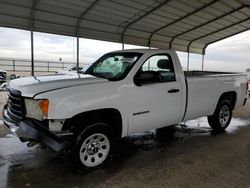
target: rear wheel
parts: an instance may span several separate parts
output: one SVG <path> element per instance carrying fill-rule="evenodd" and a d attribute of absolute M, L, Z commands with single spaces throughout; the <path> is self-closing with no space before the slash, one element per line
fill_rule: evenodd
<path fill-rule="evenodd" d="M 96 167 L 104 163 L 110 158 L 114 148 L 115 136 L 114 132 L 111 126 L 108 125 L 104 123 L 97 123 L 89 126 L 80 133 L 77 139 L 75 148 L 73 151 L 74 161 L 73 161 L 79 168 L 79 166 L 87 168 Z"/>
<path fill-rule="evenodd" d="M 226 129 L 230 123 L 231 122 L 232 114 L 232 106 L 230 101 L 225 99 L 223 100 L 221 100 L 217 106 L 215 111 L 213 115 L 209 116 L 208 117 L 208 122 L 212 129 L 217 132 L 220 132 Z"/>

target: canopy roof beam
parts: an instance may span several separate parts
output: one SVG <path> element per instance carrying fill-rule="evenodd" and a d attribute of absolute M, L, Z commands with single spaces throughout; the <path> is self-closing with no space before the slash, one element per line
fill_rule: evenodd
<path fill-rule="evenodd" d="M 160 31 L 169 27 L 170 26 L 175 24 L 187 18 L 188 17 L 193 15 L 200 11 L 201 11 L 210 6 L 218 2 L 218 0 L 214 0 L 209 3 L 204 5 L 197 9 L 196 9 L 193 11 L 189 13 L 184 16 L 180 17 L 180 18 L 169 23 L 157 29 L 151 33 L 149 38 L 148 41 L 148 46 L 151 46 L 151 41 L 154 35 Z"/>
<path fill-rule="evenodd" d="M 0 26 L 47 33 L 78 37 L 77 44 L 79 48 L 79 37 L 114 42 L 121 42 L 134 45 L 158 48 L 173 48 L 178 51 L 187 52 L 189 47 L 189 52 L 201 54 L 205 45 L 209 44 L 215 40 L 224 38 L 231 34 L 250 28 L 250 22 L 245 22 L 238 27 L 234 26 L 224 31 L 188 45 L 192 40 L 223 27 L 244 19 L 250 16 L 248 0 L 235 0 L 231 1 L 219 0 L 195 0 L 191 2 L 181 1 L 176 2 L 173 0 L 158 0 L 138 1 L 126 0 L 122 1 L 116 0 L 109 1 L 101 0 L 73 0 L 69 1 L 63 0 L 56 1 L 42 0 L 20 0 L 0 1 Z M 210 31 L 205 31 L 207 27 Z M 34 53 L 32 58 L 34 63 Z M 79 53 L 77 62 L 79 62 Z M 183 4 L 183 8 L 179 7 Z M 137 7 L 140 7 L 139 11 Z"/>
<path fill-rule="evenodd" d="M 90 5 L 86 10 L 84 10 L 78 18 L 77 21 L 75 28 L 75 35 L 78 36 L 79 34 L 79 30 L 81 21 L 88 12 L 97 4 L 99 0 L 96 0 L 91 4 Z"/>
<path fill-rule="evenodd" d="M 250 7 L 249 5 L 244 5 L 242 6 L 238 7 L 240 8 L 233 9 L 233 10 L 222 15 L 206 22 L 199 25 L 195 27 L 185 31 L 172 37 L 171 41 L 170 42 L 170 49 L 172 49 L 172 46 L 175 39 L 183 35 L 193 31 L 209 24 L 225 17 L 241 10 L 247 7 Z"/>
<path fill-rule="evenodd" d="M 248 28 L 244 30 L 238 32 L 224 37 L 217 40 L 212 41 L 206 44 L 202 50 L 202 54 L 205 54 L 206 50 L 207 47 L 212 44 L 220 41 L 230 37 L 234 36 L 238 34 L 240 34 L 249 30 L 250 30 L 250 28 Z"/>
<path fill-rule="evenodd" d="M 217 30 L 201 36 L 190 41 L 188 45 L 188 53 L 190 50 L 190 46 L 191 48 L 192 43 L 203 38 L 207 37 L 222 31 L 230 28 L 237 25 L 247 21 L 250 20 L 250 17 L 249 17 L 247 18 L 246 18 L 237 22 L 222 28 Z M 221 38 L 220 40 L 222 40 Z"/>
<path fill-rule="evenodd" d="M 124 28 L 121 36 L 121 40 L 123 45 L 123 50 L 124 48 L 124 39 L 126 32 L 128 28 L 142 19 L 149 15 L 155 11 L 159 9 L 165 5 L 170 1 L 172 0 L 165 0 L 165 1 L 159 4 L 155 7 L 150 10 L 151 11 L 146 12 L 142 15 L 133 21 L 127 24 Z"/>

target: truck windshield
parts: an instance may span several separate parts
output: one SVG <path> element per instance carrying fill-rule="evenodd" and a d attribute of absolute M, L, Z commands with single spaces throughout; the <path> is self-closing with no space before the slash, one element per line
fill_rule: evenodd
<path fill-rule="evenodd" d="M 89 74 L 94 76 L 103 78 L 107 79 L 111 81 L 115 81 L 124 79 L 129 72 L 133 66 L 142 55 L 142 53 L 120 52 L 122 53 L 112 53 L 106 54 L 99 59 L 94 63 L 86 70 L 85 74 Z"/>

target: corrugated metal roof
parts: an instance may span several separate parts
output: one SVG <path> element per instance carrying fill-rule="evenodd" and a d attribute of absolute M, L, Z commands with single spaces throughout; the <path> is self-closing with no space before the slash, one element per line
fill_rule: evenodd
<path fill-rule="evenodd" d="M 116 0 L 10 0 L 0 0 L 0 26 L 16 28 L 35 31 L 88 38 L 137 45 L 171 49 L 185 52 L 189 51 L 193 53 L 204 53 L 207 45 L 250 29 L 250 1 L 248 0 L 181 0 Z"/>

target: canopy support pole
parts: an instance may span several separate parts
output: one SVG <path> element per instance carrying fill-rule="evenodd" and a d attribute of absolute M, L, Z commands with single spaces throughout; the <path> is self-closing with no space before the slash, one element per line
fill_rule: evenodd
<path fill-rule="evenodd" d="M 122 50 L 126 49 L 125 48 L 125 45 L 123 41 L 122 43 Z"/>
<path fill-rule="evenodd" d="M 206 55 L 202 54 L 202 71 L 204 71 L 204 56 Z"/>
<path fill-rule="evenodd" d="M 187 63 L 187 71 L 189 71 L 189 62 L 190 56 L 190 52 L 188 50 Z"/>
<path fill-rule="evenodd" d="M 33 37 L 34 39 L 33 34 L 33 29 L 31 26 L 31 32 L 30 30 L 31 36 L 31 75 L 34 76 L 34 41 Z"/>
<path fill-rule="evenodd" d="M 36 7 L 39 2 L 39 0 L 34 0 L 31 8 L 30 19 L 30 32 L 31 36 L 30 34 L 31 40 L 31 75 L 34 76 L 34 38 L 33 34 L 34 26 L 34 19 Z"/>
<path fill-rule="evenodd" d="M 76 65 L 77 73 L 79 73 L 79 36 L 77 36 L 77 64 Z"/>

